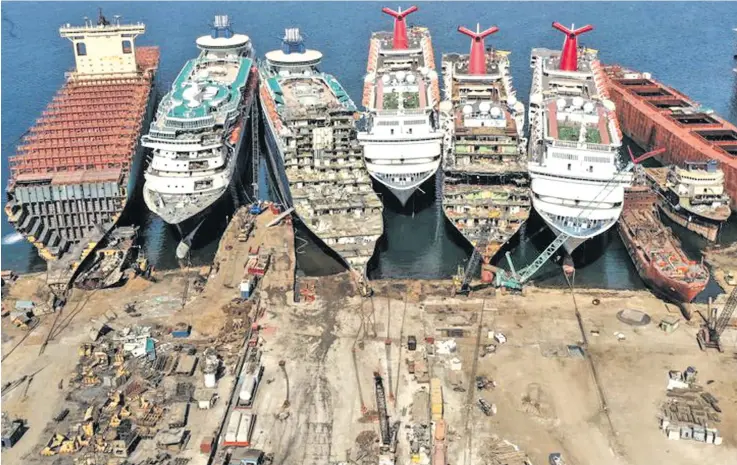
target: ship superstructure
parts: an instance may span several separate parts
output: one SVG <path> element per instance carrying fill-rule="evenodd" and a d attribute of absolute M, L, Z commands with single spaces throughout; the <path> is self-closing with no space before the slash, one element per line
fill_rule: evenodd
<path fill-rule="evenodd" d="M 320 71 L 321 52 L 306 48 L 299 30 L 292 28 L 285 31 L 282 49 L 268 52 L 259 67 L 261 75 L 261 101 L 268 125 L 266 132 L 267 145 L 272 156 L 279 164 L 277 171 L 285 173 L 286 202 L 292 205 L 300 219 L 317 237 L 341 256 L 351 267 L 363 273 L 367 263 L 373 254 L 376 242 L 383 232 L 382 203 L 372 189 L 370 178 L 363 164 L 361 147 L 356 140 L 356 107 L 345 90 L 334 76 Z"/>
<path fill-rule="evenodd" d="M 357 137 L 364 148 L 364 160 L 370 175 L 386 187 L 404 206 L 421 184 L 433 176 L 440 165 L 442 133 L 439 129 L 437 110 L 440 98 L 437 72 L 435 68 L 434 56 L 430 33 L 426 28 L 416 27 L 406 28 L 406 17 L 418 9 L 414 6 L 404 11 L 395 11 L 385 8 L 381 11 L 394 17 L 394 32 L 373 32 L 370 41 L 367 71 L 364 82 L 363 104 L 367 112 L 365 128 Z"/>
<path fill-rule="evenodd" d="M 233 33 L 228 16 L 216 16 L 212 28 L 212 33 L 198 38 L 196 43 L 201 52 L 197 58 L 187 61 L 175 80 L 170 91 L 161 101 L 149 132 L 142 140 L 144 146 L 152 149 L 151 162 L 145 174 L 144 199 L 148 208 L 169 224 L 176 225 L 183 236 L 188 236 L 226 198 L 231 190 L 240 189 L 247 156 L 240 153 L 258 86 L 258 74 L 253 66 L 251 41 L 247 35 Z"/>
<path fill-rule="evenodd" d="M 509 52 L 484 47 L 484 38 L 496 32 L 499 28 L 493 27 L 486 30 L 473 32 L 461 26 L 458 30 L 472 38 L 470 54 L 444 54 L 442 59 L 445 99 L 440 105 L 441 126 L 444 132 L 443 187 L 443 205 L 446 216 L 471 244 L 478 248 L 484 262 L 488 263 L 497 252 L 518 230 L 527 219 L 531 210 L 529 184 L 526 173 L 526 140 L 523 133 L 525 113 L 523 104 L 517 100 L 509 68 Z"/>
<path fill-rule="evenodd" d="M 569 29 L 556 22 L 552 26 L 566 34 L 563 50 L 533 49 L 531 60 L 533 74 L 529 113 L 530 135 L 528 154 L 533 206 L 556 235 L 565 234 L 569 237 L 563 245 L 569 254 L 583 242 L 605 232 L 615 224 L 622 211 L 625 187 L 631 184 L 632 175 L 619 168 L 619 151 L 623 140 L 614 112 L 615 107 L 606 93 L 603 73 L 595 50 L 578 48 L 577 36 L 592 29 L 590 25 L 577 29 Z"/>
<path fill-rule="evenodd" d="M 731 201 L 724 189 L 724 174 L 716 161 L 712 160 L 706 162 L 685 162 L 683 167 L 677 166 L 644 168 L 644 174 L 649 183 L 658 194 L 658 204 L 664 214 L 677 223 L 699 234 L 712 241 L 716 241 L 721 226 L 729 217 L 731 213 L 730 205 Z"/>
<path fill-rule="evenodd" d="M 146 130 L 152 115 L 155 101 L 153 86 L 159 59 L 159 47 L 137 47 L 134 40 L 146 30 L 144 23 L 124 24 L 117 15 L 111 23 L 101 13 L 96 25 L 86 18 L 83 26 L 64 25 L 59 30 L 61 36 L 70 40 L 74 49 L 76 69 L 68 74 L 65 83 L 24 138 L 15 155 L 9 159 L 11 177 L 7 189 L 8 201 L 5 208 L 9 221 L 38 251 L 40 256 L 67 275 L 75 270 L 89 251 L 115 224 L 131 195 L 143 152 L 138 142 L 141 132 Z"/>

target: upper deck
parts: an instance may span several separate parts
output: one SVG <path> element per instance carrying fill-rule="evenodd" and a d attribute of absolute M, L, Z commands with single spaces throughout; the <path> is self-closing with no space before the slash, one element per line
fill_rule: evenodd
<path fill-rule="evenodd" d="M 407 49 L 394 49 L 392 44 L 393 36 L 392 32 L 382 31 L 373 33 L 371 37 L 366 77 L 364 87 L 363 102 L 364 106 L 374 111 L 387 112 L 419 110 L 423 112 L 428 108 L 435 108 L 439 102 L 438 74 L 435 70 L 434 55 L 429 31 L 422 27 L 413 27 L 407 30 Z"/>
<path fill-rule="evenodd" d="M 621 146 L 621 137 L 617 124 L 613 105 L 608 99 L 602 84 L 602 77 L 595 50 L 583 49 L 578 55 L 576 71 L 560 69 L 561 51 L 546 49 L 532 49 L 532 66 L 536 69 L 533 79 L 533 91 L 530 99 L 531 105 L 536 105 L 544 109 L 544 138 L 573 147 L 583 144 L 586 149 L 593 150 L 610 151 Z"/>
<path fill-rule="evenodd" d="M 156 119 L 152 129 L 174 131 L 178 129 L 200 129 L 224 124 L 226 120 L 236 115 L 242 99 L 242 93 L 251 72 L 252 59 L 235 56 L 211 55 L 204 53 L 200 57 L 188 61 L 178 75 L 172 86 L 172 90 L 163 98 L 159 106 Z"/>
<path fill-rule="evenodd" d="M 508 68 L 509 64 L 508 58 L 509 52 L 492 50 L 486 52 L 486 72 L 482 74 L 470 74 L 469 69 L 469 55 L 457 54 L 445 54 L 442 59 L 444 72 L 450 75 L 450 87 L 447 91 L 453 105 L 455 133 L 458 138 L 468 135 L 505 135 L 511 137 L 518 136 L 518 126 L 513 113 L 524 109 L 522 104 L 516 100 Z"/>

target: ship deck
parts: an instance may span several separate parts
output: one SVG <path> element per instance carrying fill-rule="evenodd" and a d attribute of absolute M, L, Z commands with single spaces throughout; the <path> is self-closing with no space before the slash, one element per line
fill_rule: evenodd
<path fill-rule="evenodd" d="M 643 194 L 648 188 L 629 189 L 625 195 L 625 207 L 621 216 L 620 220 L 631 236 L 635 246 L 640 250 L 647 261 L 653 263 L 658 270 L 665 276 L 688 283 L 702 280 L 708 277 L 708 273 L 703 266 L 689 259 L 682 249 L 679 242 L 670 229 L 664 226 L 658 217 L 654 205 L 655 199 L 654 194 L 648 192 Z"/>
<path fill-rule="evenodd" d="M 50 173 L 81 171 L 100 171 L 118 167 L 127 173 L 137 145 L 147 108 L 152 80 L 159 61 L 159 49 L 155 47 L 137 47 L 136 60 L 141 71 L 138 77 L 78 79 L 73 74 L 55 96 L 42 115 L 30 129 L 19 147 L 16 155 L 9 158 L 12 179 L 10 187 L 23 175 L 39 175 L 53 177 Z"/>

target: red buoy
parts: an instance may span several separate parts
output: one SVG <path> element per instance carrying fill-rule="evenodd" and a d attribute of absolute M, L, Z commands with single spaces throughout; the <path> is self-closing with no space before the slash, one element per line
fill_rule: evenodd
<path fill-rule="evenodd" d="M 494 26 L 484 31 L 479 31 L 480 27 L 477 23 L 477 31 L 474 32 L 462 26 L 458 28 L 458 31 L 472 38 L 471 51 L 470 49 L 469 72 L 471 74 L 481 75 L 486 74 L 486 55 L 484 43 L 484 38 L 497 32 L 499 28 Z"/>
<path fill-rule="evenodd" d="M 560 60 L 560 69 L 566 71 L 577 71 L 577 51 L 578 47 L 577 40 L 577 36 L 586 32 L 593 30 L 593 26 L 587 25 L 578 29 L 570 29 L 557 22 L 553 22 L 552 27 L 566 34 L 566 38 L 563 47 Z"/>
<path fill-rule="evenodd" d="M 398 12 L 385 7 L 381 11 L 393 17 L 394 17 L 393 42 L 393 49 L 408 49 L 408 43 L 405 17 L 419 9 L 415 6 L 412 6 L 405 11 L 401 11 L 401 7 Z"/>

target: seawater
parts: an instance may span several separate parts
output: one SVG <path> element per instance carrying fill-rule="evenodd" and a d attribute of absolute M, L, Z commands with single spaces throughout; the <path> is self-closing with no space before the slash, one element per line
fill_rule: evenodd
<path fill-rule="evenodd" d="M 737 5 L 728 3 L 670 3 L 585 3 L 417 2 L 420 10 L 409 17 L 409 23 L 430 27 L 438 70 L 442 53 L 467 52 L 469 40 L 455 31 L 458 25 L 500 26 L 500 32 L 488 39 L 487 44 L 511 52 L 511 69 L 519 99 L 527 104 L 531 75 L 528 56 L 533 47 L 559 48 L 564 38 L 550 27 L 551 22 L 593 24 L 596 30 L 581 37 L 581 44 L 598 49 L 603 63 L 617 63 L 651 73 L 658 79 L 673 86 L 722 115 L 737 121 L 734 64 Z M 324 52 L 322 69 L 336 76 L 359 105 L 370 32 L 391 29 L 391 18 L 381 13 L 382 2 L 332 3 L 263 2 L 222 3 L 194 2 L 107 2 L 102 6 L 108 18 L 118 13 L 124 20 L 145 22 L 148 32 L 137 40 L 138 45 L 160 45 L 161 63 L 158 76 L 160 92 L 164 93 L 186 60 L 196 56 L 195 38 L 207 33 L 214 14 L 230 14 L 235 30 L 250 35 L 258 56 L 278 46 L 285 27 L 300 27 L 309 47 Z M 64 72 L 74 67 L 71 44 L 57 35 L 61 23 L 81 23 L 83 16 L 96 17 L 98 4 L 84 2 L 3 3 L 2 14 L 2 127 L 2 180 L 5 187 L 9 173 L 7 159 L 14 154 L 16 143 L 40 114 L 64 81 Z M 403 210 L 388 200 L 384 215 L 385 233 L 369 266 L 373 278 L 438 278 L 452 276 L 468 259 L 471 249 L 444 218 L 431 184 L 423 186 L 427 195 L 414 199 L 415 205 Z M 600 239 L 601 250 L 584 259 L 583 270 L 576 277 L 577 285 L 614 288 L 636 288 L 643 287 L 614 229 Z M 177 266 L 174 255 L 178 234 L 143 208 L 139 208 L 146 251 L 158 268 Z M 21 271 L 42 270 L 45 265 L 28 242 L 13 240 L 13 230 L 2 213 L 2 268 Z M 508 246 L 515 264 L 524 266 L 547 245 L 548 233 L 534 216 Z M 334 259 L 325 255 L 306 232 L 297 230 L 300 268 L 308 275 L 339 269 Z M 564 282 L 558 265 L 551 261 L 540 270 L 534 281 L 544 285 L 559 285 Z M 697 253 L 703 245 L 695 235 L 674 225 L 688 252 Z M 193 263 L 207 263 L 215 253 L 217 240 L 193 252 Z M 722 235 L 722 241 L 737 239 L 737 225 L 730 222 Z M 268 192 L 267 174 L 260 173 L 262 192 Z M 695 35 L 683 34 L 684 17 Z"/>

